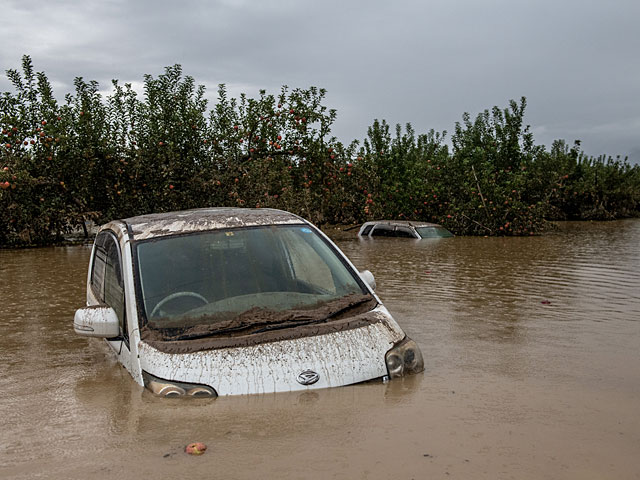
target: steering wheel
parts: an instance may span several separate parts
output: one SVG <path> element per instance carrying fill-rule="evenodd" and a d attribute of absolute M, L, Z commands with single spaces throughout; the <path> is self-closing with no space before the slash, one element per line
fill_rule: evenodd
<path fill-rule="evenodd" d="M 169 295 L 164 298 L 156 304 L 151 313 L 149 317 L 153 317 L 157 311 L 159 311 L 162 306 L 166 303 L 176 298 L 186 296 L 195 298 L 202 301 L 204 304 L 208 304 L 209 302 L 206 298 L 199 294 L 195 292 L 187 291 L 182 291 L 180 292 L 176 292 Z"/>

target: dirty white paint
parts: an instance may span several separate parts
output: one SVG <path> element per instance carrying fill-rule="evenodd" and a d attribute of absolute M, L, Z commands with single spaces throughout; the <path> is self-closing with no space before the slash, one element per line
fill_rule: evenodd
<path fill-rule="evenodd" d="M 116 337 L 119 333 L 119 326 L 118 319 L 114 310 L 106 305 L 94 305 L 77 310 L 74 317 L 74 331 L 79 335 L 103 338 L 108 337 Z"/>
<path fill-rule="evenodd" d="M 306 223 L 303 219 L 291 213 L 273 209 L 246 209 L 226 207 L 207 208 L 157 214 L 145 215 L 124 220 L 131 226 L 135 241 L 170 235 L 177 233 L 186 233 L 219 229 L 267 225 L 300 224 Z"/>
<path fill-rule="evenodd" d="M 275 342 L 245 347 L 220 349 L 183 354 L 169 354 L 161 352 L 141 341 L 138 346 L 141 368 L 151 374 L 164 379 L 208 385 L 216 389 L 219 395 L 233 395 L 288 391 L 323 388 L 347 385 L 381 377 L 387 374 L 384 355 L 394 344 L 403 338 L 404 334 L 390 317 L 381 308 L 380 313 L 390 320 L 378 322 L 364 327 L 317 336 Z M 312 385 L 306 386 L 299 384 L 296 377 L 306 370 L 311 370 L 319 374 L 319 380 Z"/>

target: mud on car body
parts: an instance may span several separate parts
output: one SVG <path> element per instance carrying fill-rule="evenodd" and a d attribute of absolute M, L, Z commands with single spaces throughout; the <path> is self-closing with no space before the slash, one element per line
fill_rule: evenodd
<path fill-rule="evenodd" d="M 111 222 L 101 227 L 94 242 L 87 280 L 87 307 L 77 310 L 73 328 L 80 335 L 104 338 L 136 382 L 159 395 L 213 396 L 275 392 L 341 386 L 376 379 L 387 379 L 423 371 L 423 360 L 419 347 L 409 339 L 376 296 L 374 276 L 368 271 L 358 272 L 333 242 L 309 222 L 288 212 L 268 209 L 210 208 L 141 216 Z"/>

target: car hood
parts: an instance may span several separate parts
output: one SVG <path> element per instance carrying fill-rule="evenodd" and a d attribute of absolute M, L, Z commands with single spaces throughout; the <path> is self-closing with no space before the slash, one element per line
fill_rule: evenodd
<path fill-rule="evenodd" d="M 166 380 L 207 385 L 215 389 L 218 395 L 232 395 L 289 391 L 347 385 L 381 377 L 387 374 L 384 355 L 393 345 L 404 338 L 404 334 L 383 305 L 379 305 L 375 309 L 357 317 L 367 317 L 364 325 L 333 332 L 244 346 L 229 347 L 186 353 L 166 353 L 141 340 L 138 346 L 141 368 L 152 375 Z"/>

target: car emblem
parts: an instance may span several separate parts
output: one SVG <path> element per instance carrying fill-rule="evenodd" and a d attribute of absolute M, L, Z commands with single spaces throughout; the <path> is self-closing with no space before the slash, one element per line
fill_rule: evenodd
<path fill-rule="evenodd" d="M 305 385 L 311 385 L 315 383 L 319 380 L 319 374 L 314 371 L 310 370 L 306 370 L 297 375 L 297 380 L 300 384 Z"/>

